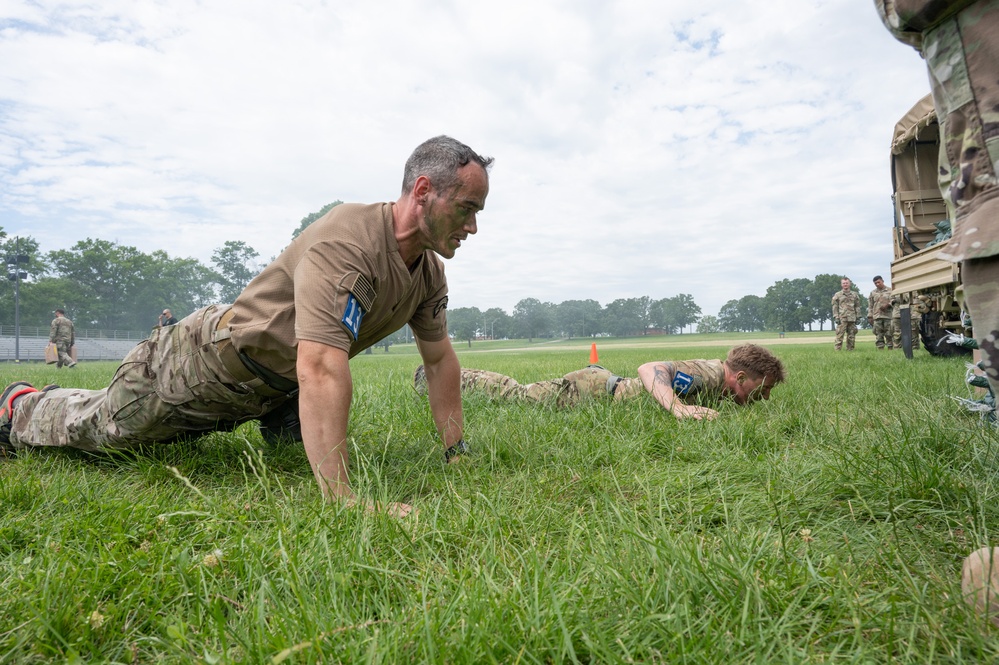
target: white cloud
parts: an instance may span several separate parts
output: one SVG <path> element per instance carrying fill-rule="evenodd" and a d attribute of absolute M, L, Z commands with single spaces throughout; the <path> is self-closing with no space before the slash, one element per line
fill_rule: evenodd
<path fill-rule="evenodd" d="M 647 3 L 643 2 L 422 3 L 301 0 L 290 2 L 101 2 L 15 2 L 0 23 L 0 217 L 5 231 L 35 236 L 45 250 L 64 248 L 88 236 L 207 261 L 226 240 L 243 239 L 268 258 L 286 245 L 300 218 L 333 200 L 386 201 L 397 197 L 404 159 L 419 142 L 434 134 L 449 133 L 497 159 L 479 231 L 448 265 L 453 306 L 503 307 L 509 312 L 521 297 L 559 301 L 691 293 L 706 314 L 747 293 L 761 294 L 777 279 L 841 271 L 863 284 L 891 261 L 888 142 L 894 121 L 929 88 L 921 60 L 883 30 L 871 1 Z"/>

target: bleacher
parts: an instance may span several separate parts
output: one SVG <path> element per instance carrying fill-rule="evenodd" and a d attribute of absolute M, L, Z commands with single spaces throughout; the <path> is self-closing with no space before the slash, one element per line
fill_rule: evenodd
<path fill-rule="evenodd" d="M 140 340 L 130 339 L 102 339 L 76 338 L 77 362 L 88 361 L 120 361 Z M 17 345 L 14 337 L 3 335 L 0 339 L 0 362 L 11 362 L 18 358 L 22 361 L 35 361 L 44 362 L 44 352 L 48 342 L 48 337 L 21 336 Z"/>

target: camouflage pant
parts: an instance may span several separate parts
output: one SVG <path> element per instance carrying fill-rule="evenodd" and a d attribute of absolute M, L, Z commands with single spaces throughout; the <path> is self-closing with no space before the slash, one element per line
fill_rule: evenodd
<path fill-rule="evenodd" d="M 979 259 L 999 255 L 999 183 L 996 166 L 999 161 L 999 45 L 999 0 L 978 0 L 924 32 L 922 48 L 930 77 L 934 102 L 941 125 L 941 163 L 950 166 L 940 183 L 945 197 L 956 209 L 953 236 L 943 251 L 953 260 Z"/>
<path fill-rule="evenodd" d="M 855 321 L 848 321 L 840 319 L 836 332 L 834 345 L 836 350 L 841 350 L 845 336 L 846 342 L 847 350 L 854 350 L 857 331 L 857 326 Z"/>
<path fill-rule="evenodd" d="M 462 368 L 461 373 L 461 382 L 462 392 L 480 390 L 500 399 L 521 399 L 536 402 L 553 402 L 560 406 L 566 406 L 579 403 L 582 399 L 609 395 L 608 386 L 614 375 L 608 370 L 595 366 L 592 366 L 567 374 L 560 378 L 522 385 L 512 378 L 498 373 L 482 370 Z M 632 398 L 644 390 L 641 380 L 632 378 L 620 378 L 614 389 L 614 401 Z"/>
<path fill-rule="evenodd" d="M 131 350 L 117 370 L 108 388 L 99 390 L 65 388 L 25 395 L 18 403 L 12 423 L 11 443 L 17 448 L 33 446 L 66 446 L 84 450 L 127 449 L 210 431 L 231 429 L 237 423 L 262 416 L 286 400 L 286 396 L 268 397 L 257 394 L 249 384 L 239 383 L 224 367 L 212 338 L 220 318 L 229 306 L 214 305 L 192 313 L 176 325 L 155 329 L 149 338 Z"/>
<path fill-rule="evenodd" d="M 962 279 L 965 297 L 972 319 L 974 334 L 981 350 L 983 367 L 994 394 L 999 395 L 999 256 L 986 259 L 964 261 L 962 265 Z"/>
<path fill-rule="evenodd" d="M 71 345 L 69 340 L 58 340 L 52 343 L 56 346 L 57 352 L 57 361 L 56 365 L 58 369 L 65 365 L 69 366 L 75 364 L 70 353 Z"/>
<path fill-rule="evenodd" d="M 919 314 L 911 313 L 911 348 L 917 351 L 920 347 Z M 902 321 L 901 316 L 892 318 L 892 337 L 894 348 L 902 348 Z"/>
<path fill-rule="evenodd" d="M 873 330 L 875 338 L 876 347 L 880 349 L 886 346 L 890 349 L 893 348 L 891 318 L 875 318 L 873 321 Z"/>

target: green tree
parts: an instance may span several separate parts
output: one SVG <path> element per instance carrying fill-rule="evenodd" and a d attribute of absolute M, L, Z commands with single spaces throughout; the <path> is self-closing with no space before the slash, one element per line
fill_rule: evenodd
<path fill-rule="evenodd" d="M 608 304 L 604 310 L 603 320 L 604 324 L 603 328 L 613 335 L 620 337 L 642 335 L 646 334 L 649 320 L 649 298 L 640 298 L 617 299 Z"/>
<path fill-rule="evenodd" d="M 158 315 L 164 308 L 168 308 L 179 318 L 202 307 L 217 301 L 216 287 L 219 277 L 217 273 L 193 258 L 173 258 L 161 250 L 155 250 L 147 259 L 142 269 L 144 280 L 140 290 L 141 328 L 150 327 L 158 323 Z"/>
<path fill-rule="evenodd" d="M 307 227 L 330 211 L 334 207 L 343 203 L 340 199 L 327 204 L 318 211 L 305 216 L 300 222 L 300 226 L 292 233 L 292 239 L 297 238 Z"/>
<path fill-rule="evenodd" d="M 692 325 L 697 322 L 701 309 L 694 301 L 690 294 L 678 294 L 678 295 L 653 302 L 650 309 L 654 326 L 665 330 L 668 334 L 681 333 L 684 327 Z"/>
<path fill-rule="evenodd" d="M 145 275 L 143 268 L 146 257 L 138 249 L 104 240 L 88 239 L 75 243 L 71 249 L 49 252 L 48 259 L 56 276 L 75 282 L 76 288 L 62 305 L 69 311 L 74 311 L 76 327 L 94 327 L 106 329 L 134 329 L 139 317 L 136 310 L 141 300 Z"/>
<path fill-rule="evenodd" d="M 595 300 L 590 299 L 586 300 L 572 300 L 564 301 L 556 306 L 555 317 L 558 330 L 562 335 L 570 337 L 587 337 L 595 335 L 601 331 L 602 315 L 602 306 Z"/>
<path fill-rule="evenodd" d="M 692 326 L 698 322 L 701 315 L 702 309 L 695 303 L 692 294 L 678 294 L 674 299 L 676 306 L 676 322 L 678 327 L 678 331 L 682 334 L 684 327 Z"/>
<path fill-rule="evenodd" d="M 766 323 L 769 328 L 784 331 L 798 331 L 803 330 L 806 324 L 810 326 L 813 315 L 813 311 L 810 299 L 812 281 L 804 278 L 780 280 L 768 288 L 765 296 L 766 306 Z"/>
<path fill-rule="evenodd" d="M 67 278 L 55 277 L 43 277 L 27 283 L 22 283 L 20 297 L 20 317 L 22 326 L 33 326 L 44 327 L 48 326 L 53 318 L 53 310 L 58 307 L 65 309 L 69 318 L 75 321 L 79 319 L 78 314 L 73 305 L 66 303 L 75 303 L 79 289 L 75 282 Z M 4 319 L 5 322 L 13 320 L 13 314 L 10 319 Z M 86 321 L 81 321 L 80 327 L 90 327 L 82 325 Z"/>
<path fill-rule="evenodd" d="M 53 307 L 46 303 L 40 303 L 31 296 L 32 286 L 48 272 L 48 267 L 36 240 L 30 236 L 20 237 L 8 237 L 0 226 L 0 260 L 12 262 L 7 267 L 16 265 L 20 273 L 27 273 L 27 277 L 20 281 L 19 292 L 21 324 L 27 326 L 47 325 L 50 320 Z M 0 320 L 7 325 L 15 321 L 15 281 L 9 278 L 13 271 L 5 269 L 0 276 Z M 43 323 L 35 318 L 35 310 L 44 310 L 47 306 L 48 310 L 44 316 L 48 317 Z M 27 256 L 27 263 L 15 261 L 17 256 Z"/>
<path fill-rule="evenodd" d="M 765 302 L 762 297 L 754 295 L 748 295 L 736 300 L 730 300 L 722 307 L 719 313 L 719 320 L 722 330 L 728 332 L 750 332 L 764 330 L 764 316 Z"/>
<path fill-rule="evenodd" d="M 511 337 L 514 331 L 514 322 L 511 316 L 500 308 L 489 308 L 483 312 L 483 334 L 489 335 L 490 339 L 499 339 Z"/>
<path fill-rule="evenodd" d="M 448 330 L 450 334 L 454 335 L 455 340 L 467 341 L 469 348 L 482 325 L 483 319 L 481 311 L 475 307 L 462 307 L 451 310 L 449 309 L 447 314 Z"/>
<path fill-rule="evenodd" d="M 232 303 L 254 276 L 259 273 L 259 269 L 252 267 L 250 262 L 259 256 L 258 252 L 243 241 L 226 241 L 222 247 L 215 250 L 212 256 L 212 263 L 217 267 L 220 290 L 219 297 L 222 302 Z"/>
<path fill-rule="evenodd" d="M 819 322 L 820 330 L 823 330 L 825 321 L 830 321 L 832 329 L 832 309 L 831 300 L 833 295 L 841 289 L 841 276 L 830 274 L 819 274 L 813 278 L 811 288 L 811 301 L 813 308 L 813 319 Z"/>
<path fill-rule="evenodd" d="M 718 317 L 711 315 L 704 315 L 699 320 L 697 329 L 698 333 L 717 333 L 721 331 L 720 323 Z"/>
<path fill-rule="evenodd" d="M 532 341 L 534 337 L 550 337 L 554 321 L 555 304 L 543 302 L 533 298 L 528 298 L 520 301 L 515 305 L 513 317 L 520 337 L 525 337 Z"/>

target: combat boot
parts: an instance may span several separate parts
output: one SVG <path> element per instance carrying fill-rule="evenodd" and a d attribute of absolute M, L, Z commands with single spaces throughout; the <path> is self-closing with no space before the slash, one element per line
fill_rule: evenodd
<path fill-rule="evenodd" d="M 13 415 L 16 400 L 27 394 L 38 392 L 29 382 L 17 381 L 8 385 L 0 396 L 0 446 L 5 452 L 10 450 L 10 438 L 12 426 Z"/>

